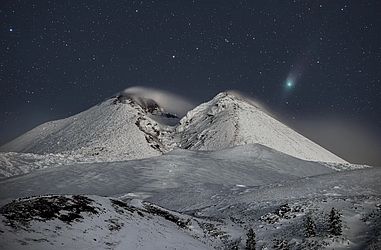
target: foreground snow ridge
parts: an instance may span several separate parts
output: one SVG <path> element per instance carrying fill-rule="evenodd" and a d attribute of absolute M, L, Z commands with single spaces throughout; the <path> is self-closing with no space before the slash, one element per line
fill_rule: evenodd
<path fill-rule="evenodd" d="M 44 154 L 46 153 L 65 154 L 79 158 L 94 159 L 94 161 L 108 161 L 138 159 L 161 155 L 177 147 L 194 150 L 219 150 L 239 145 L 250 144 L 261 144 L 279 151 L 304 160 L 343 163 L 346 162 L 342 159 L 291 129 L 268 114 L 257 105 L 231 93 L 222 92 L 210 101 L 202 104 L 187 113 L 176 126 L 169 126 L 167 121 L 177 119 L 176 115 L 167 113 L 152 100 L 121 95 L 117 96 L 74 116 L 64 119 L 45 123 L 26 133 L 0 148 L 0 151 Z"/>
<path fill-rule="evenodd" d="M 3 249 L 207 249 L 245 249 L 249 231 L 255 232 L 255 244 L 258 249 L 379 249 L 381 245 L 381 196 L 379 196 L 381 171 L 375 168 L 368 168 L 363 170 L 347 171 L 319 175 L 305 179 L 292 178 L 286 181 L 257 186 L 218 184 L 219 180 L 206 177 L 198 183 L 189 182 L 176 188 L 172 187 L 158 189 L 142 185 L 147 181 L 152 182 L 157 176 L 147 174 L 134 184 L 152 192 L 144 201 L 135 198 L 142 192 L 134 191 L 134 185 L 123 187 L 124 193 L 117 189 L 107 197 L 96 195 L 83 195 L 81 189 L 72 184 L 72 191 L 75 195 L 46 194 L 12 200 L 0 198 L 0 242 Z M 0 191 L 13 190 L 9 183 L 40 183 L 20 177 L 1 181 Z M 88 192 L 101 193 L 103 188 L 93 189 L 97 184 L 93 183 L 94 187 L 89 187 Z M 65 179 L 70 179 L 75 182 L 77 177 L 58 173 Z M 41 186 L 52 186 L 47 181 L 35 189 L 42 191 Z M 50 178 L 50 173 L 42 171 L 40 175 Z M 117 180 L 109 185 L 118 186 L 121 182 Z M 79 167 L 79 173 L 89 166 Z M 330 214 L 335 210 L 334 221 Z M 123 167 L 114 176 L 120 175 Z M 125 171 L 129 172 L 128 167 L 124 167 Z M 20 195 L 15 192 L 14 197 Z"/>

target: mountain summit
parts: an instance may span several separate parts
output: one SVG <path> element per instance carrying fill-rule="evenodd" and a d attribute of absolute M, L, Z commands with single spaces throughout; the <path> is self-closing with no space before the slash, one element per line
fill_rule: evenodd
<path fill-rule="evenodd" d="M 40 154 L 45 153 L 62 153 L 87 157 L 94 157 L 109 161 L 114 160 L 119 160 L 143 158 L 160 155 L 170 149 L 161 143 L 161 138 L 168 134 L 167 126 L 160 124 L 150 117 L 154 114 L 164 112 L 155 102 L 145 99 L 137 99 L 119 95 L 103 102 L 85 111 L 73 116 L 64 119 L 48 122 L 38 126 L 7 144 L 1 147 L 1 151 L 7 151 L 36 153 Z"/>
<path fill-rule="evenodd" d="M 162 154 L 171 150 L 176 147 L 195 150 L 217 150 L 245 144 L 261 144 L 279 151 L 301 159 L 314 161 L 338 162 L 343 163 L 345 161 L 322 147 L 301 135 L 272 117 L 257 105 L 229 92 L 224 92 L 217 95 L 211 100 L 196 107 L 187 113 L 176 126 L 167 126 L 163 119 L 176 119 L 176 115 L 166 112 L 155 100 L 128 95 L 119 95 L 74 116 L 64 119 L 45 123 L 35 128 L 0 148 L 3 151 L 42 153 L 60 153 L 79 154 L 84 156 L 110 158 L 110 160 L 121 160 L 145 158 Z"/>
<path fill-rule="evenodd" d="M 268 114 L 257 104 L 238 96 L 228 92 L 224 92 L 219 94 L 210 101 L 202 104 L 192 110 L 180 121 L 180 125 L 176 129 L 181 136 L 180 141 L 180 147 L 196 150 L 217 150 L 238 145 L 258 143 L 298 158 L 306 160 L 316 161 L 339 162 L 343 163 L 345 161 L 327 150 L 298 133 L 277 120 Z"/>

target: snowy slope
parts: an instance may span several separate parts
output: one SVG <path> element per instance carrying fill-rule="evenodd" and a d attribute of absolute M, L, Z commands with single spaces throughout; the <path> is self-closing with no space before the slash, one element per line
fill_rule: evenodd
<path fill-rule="evenodd" d="M 158 155 L 168 150 L 165 145 L 161 142 L 160 137 L 165 137 L 167 127 L 159 124 L 149 117 L 149 113 L 140 106 L 132 101 L 117 98 L 113 98 L 76 115 L 65 119 L 49 122 L 41 125 L 1 147 L 1 151 L 27 152 L 30 153 L 59 153 L 89 157 L 96 157 L 108 161 L 112 160 L 144 158 Z"/>
<path fill-rule="evenodd" d="M 210 249 L 217 244 L 221 244 L 219 238 L 208 240 L 202 226 L 206 220 L 197 220 L 189 216 L 177 214 L 146 202 L 134 201 L 127 203 L 118 200 L 95 196 L 76 196 L 47 196 L 22 199 L 9 204 L 0 210 L 0 221 L 6 221 L 8 225 L 0 224 L 0 241 L 3 249 L 126 249 L 183 249 L 184 245 L 188 249 Z"/>
<path fill-rule="evenodd" d="M 215 98 L 208 102 L 200 105 L 191 111 L 181 120 L 181 124 L 177 127 L 177 131 L 179 138 L 179 145 L 183 148 L 187 148 L 195 150 L 216 150 L 230 147 L 238 145 L 258 143 L 298 158 L 307 160 L 316 161 L 337 162 L 344 163 L 345 161 L 281 123 L 269 115 L 259 107 L 254 104 L 248 102 L 241 98 L 229 93 L 220 93 Z"/>
<path fill-rule="evenodd" d="M 4 178 L 28 173 L 35 170 L 47 168 L 57 167 L 79 163 L 86 163 L 103 162 L 113 158 L 108 155 L 89 155 L 85 156 L 82 154 L 74 154 L 69 152 L 53 154 L 54 153 L 41 154 L 27 153 L 5 152 L 0 152 L 0 178 Z M 122 155 L 115 160 L 123 159 Z"/>
<path fill-rule="evenodd" d="M 323 163 L 304 161 L 257 144 L 240 146 L 219 151 L 200 151 L 176 150 L 164 155 L 147 159 L 107 163 L 78 164 L 38 170 L 25 175 L 0 180 L 0 244 L 8 249 L 86 248 L 101 249 L 164 249 L 168 248 L 195 249 L 230 249 L 233 243 L 243 249 L 248 228 L 253 228 L 257 235 L 258 248 L 277 249 L 276 246 L 283 244 L 291 249 L 314 249 L 318 246 L 339 249 L 363 249 L 381 246 L 381 181 L 381 168 L 376 167 L 350 171 L 352 165 L 342 164 L 340 168 L 347 171 L 337 171 Z M 56 219 L 46 221 L 38 219 L 31 221 L 29 229 L 15 230 L 7 219 L 7 211 L 22 213 L 12 218 L 23 218 L 26 210 L 18 205 L 19 199 L 12 203 L 12 199 L 46 194 L 84 194 L 97 196 L 87 196 L 101 212 L 95 215 L 85 211 L 77 221 L 69 224 Z M 127 200 L 134 198 L 143 199 L 168 209 L 168 213 L 140 211 L 145 217 L 140 216 L 137 211 L 119 214 L 109 199 L 98 196 L 112 197 Z M 328 232 L 328 213 L 333 206 L 343 214 L 343 235 L 331 237 Z M 304 223 L 306 216 L 311 215 L 318 225 L 316 238 L 304 237 Z M 191 226 L 182 229 L 172 218 L 180 218 L 184 223 L 191 219 Z M 70 215 L 67 209 L 57 215 Z M 72 201 L 61 203 L 65 206 L 72 204 Z M 42 208 L 31 211 L 50 211 Z M 32 204 L 22 199 L 24 204 Z M 142 207 L 138 201 L 137 207 Z"/>
<path fill-rule="evenodd" d="M 188 201 L 188 206 L 193 206 L 191 211 L 185 208 L 187 204 L 184 198 L 181 203 L 175 202 L 177 195 L 169 192 L 157 199 L 150 200 L 164 204 L 169 208 L 189 213 L 201 217 L 228 218 L 240 224 L 254 228 L 257 235 L 258 245 L 272 249 L 381 249 L 381 185 L 379 181 L 381 174 L 381 168 L 368 168 L 360 170 L 339 172 L 298 179 L 277 184 L 265 185 L 257 187 L 245 187 L 226 189 L 216 195 L 209 194 L 204 196 L 202 204 L 197 207 Z M 333 236 L 329 234 L 329 214 L 332 207 L 340 211 L 343 231 L 340 236 Z M 316 224 L 316 237 L 309 238 L 305 236 L 305 220 L 307 216 L 312 217 Z M 187 196 L 189 201 L 193 199 L 199 199 L 197 194 L 189 191 L 182 196 Z M 284 248 L 275 247 L 282 242 L 284 243 Z"/>
<path fill-rule="evenodd" d="M 38 170 L 22 176 L 5 179 L 0 181 L 0 199 L 11 198 L 19 198 L 32 195 L 76 193 L 93 194 L 108 196 L 118 196 L 133 193 L 133 197 L 145 198 L 152 196 L 152 192 L 159 192 L 163 190 L 182 187 L 203 185 L 208 182 L 213 190 L 213 185 L 235 185 L 254 186 L 276 183 L 297 179 L 304 177 L 337 172 L 321 163 L 304 161 L 276 151 L 256 143 L 255 145 L 246 145 L 215 152 L 203 151 L 176 150 L 164 155 L 147 159 L 120 162 L 92 163 L 77 164 Z"/>
<path fill-rule="evenodd" d="M 40 169 L 51 167 L 57 167 L 62 165 L 66 165 L 78 161 L 72 156 L 61 154 L 47 154 L 39 155 L 41 154 L 24 153 L 6 152 L 8 153 L 0 152 L 0 178 L 9 177 L 16 175 L 24 174 L 35 170 Z"/>

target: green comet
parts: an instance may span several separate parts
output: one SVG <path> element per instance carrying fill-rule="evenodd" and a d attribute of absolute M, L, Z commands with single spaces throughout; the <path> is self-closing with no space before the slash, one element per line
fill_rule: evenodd
<path fill-rule="evenodd" d="M 293 86 L 293 82 L 291 81 L 287 81 L 286 85 L 288 88 L 292 88 Z"/>

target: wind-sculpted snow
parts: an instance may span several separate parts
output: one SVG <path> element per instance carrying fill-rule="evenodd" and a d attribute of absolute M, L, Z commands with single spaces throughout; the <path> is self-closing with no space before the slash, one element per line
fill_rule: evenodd
<path fill-rule="evenodd" d="M 104 162 L 103 158 L 92 156 L 94 157 L 84 157 L 83 155 L 65 154 L 62 153 L 56 154 L 51 153 L 45 154 L 21 153 L 11 152 L 0 152 L 0 178 L 10 177 L 12 176 L 24 174 L 40 169 L 63 166 L 78 163 Z"/>

